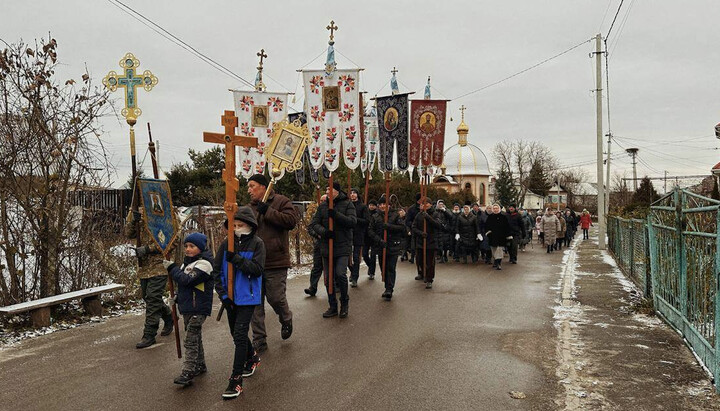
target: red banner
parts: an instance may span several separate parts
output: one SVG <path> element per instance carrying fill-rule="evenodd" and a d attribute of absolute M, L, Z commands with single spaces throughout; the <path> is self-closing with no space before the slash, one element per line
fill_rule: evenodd
<path fill-rule="evenodd" d="M 411 142 L 410 146 L 409 159 L 410 164 L 417 166 L 421 160 L 423 165 L 431 165 L 440 166 L 443 161 L 447 100 L 412 100 L 410 119 L 410 136 Z"/>

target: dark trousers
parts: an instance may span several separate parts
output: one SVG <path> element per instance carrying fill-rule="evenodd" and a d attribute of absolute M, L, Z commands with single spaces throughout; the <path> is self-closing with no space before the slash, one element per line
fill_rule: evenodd
<path fill-rule="evenodd" d="M 319 279 L 321 278 L 323 271 L 323 266 L 321 250 L 319 245 L 316 245 L 313 249 L 313 263 L 310 274 L 310 288 L 317 291 Z"/>
<path fill-rule="evenodd" d="M 423 276 L 423 260 L 425 260 L 427 264 L 424 275 L 424 282 L 433 282 L 435 275 L 435 257 L 436 250 L 432 248 L 427 248 L 426 251 L 425 258 L 423 258 L 423 248 L 416 248 L 416 266 L 418 271 L 418 275 Z"/>
<path fill-rule="evenodd" d="M 399 256 L 388 253 L 386 256 L 384 277 L 385 279 L 385 287 L 386 291 L 393 292 L 396 279 L 396 269 L 398 258 Z"/>
<path fill-rule="evenodd" d="M 359 278 L 359 274 L 361 259 L 361 250 L 365 247 L 362 245 L 354 245 L 352 253 L 352 263 L 349 267 L 350 271 L 350 281 L 357 281 Z"/>
<path fill-rule="evenodd" d="M 268 302 L 278 316 L 281 324 L 292 320 L 292 312 L 290 311 L 286 295 L 287 269 L 284 268 L 280 269 L 267 269 L 263 275 L 262 290 L 262 301 L 260 305 L 256 306 L 254 314 L 252 318 L 253 342 L 257 344 L 264 343 L 266 339 L 265 318 L 265 307 L 264 302 L 266 297 Z"/>
<path fill-rule="evenodd" d="M 185 350 L 185 358 L 183 364 L 182 370 L 193 373 L 197 370 L 205 366 L 204 348 L 202 342 L 202 325 L 208 316 L 196 314 L 194 315 L 183 315 L 184 324 L 186 332 L 184 344 Z"/>
<path fill-rule="evenodd" d="M 589 233 L 588 231 L 589 229 L 584 228 L 582 229 L 583 233 L 583 239 L 589 239 Z"/>
<path fill-rule="evenodd" d="M 248 336 L 250 323 L 256 306 L 235 306 L 227 312 L 228 321 L 235 348 L 234 358 L 232 370 L 232 375 L 242 375 L 246 361 L 254 355 L 254 350 L 251 342 Z"/>
<path fill-rule="evenodd" d="M 340 301 L 341 305 L 345 305 L 349 302 L 348 289 L 347 269 L 348 263 L 348 256 L 334 257 L 333 274 L 333 283 L 334 285 L 332 294 L 329 291 L 328 271 L 329 267 L 329 257 L 323 256 L 324 280 L 328 294 L 329 303 L 330 309 L 337 309 L 337 303 L 336 294 L 340 291 Z"/>
<path fill-rule="evenodd" d="M 517 262 L 518 249 L 520 241 L 521 241 L 519 234 L 517 235 L 513 235 L 513 239 L 510 242 L 508 249 L 509 257 L 509 261 L 513 261 Z"/>
<path fill-rule="evenodd" d="M 370 276 L 374 276 L 375 274 L 377 263 L 380 258 L 381 260 L 381 253 L 379 256 L 378 250 L 374 247 L 368 247 L 370 248 L 369 255 L 369 259 L 365 261 L 368 267 L 368 275 Z"/>
<path fill-rule="evenodd" d="M 166 322 L 172 321 L 171 309 L 163 302 L 163 296 L 165 292 L 168 279 L 167 275 L 161 275 L 140 280 L 143 301 L 145 302 L 146 308 L 146 313 L 143 337 L 155 338 L 158 330 L 161 317 Z"/>

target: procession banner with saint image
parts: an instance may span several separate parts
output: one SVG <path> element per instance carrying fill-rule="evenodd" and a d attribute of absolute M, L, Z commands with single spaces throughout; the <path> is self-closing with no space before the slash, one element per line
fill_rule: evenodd
<path fill-rule="evenodd" d="M 417 166 L 421 160 L 423 165 L 432 165 L 439 167 L 443 162 L 447 100 L 412 100 L 410 119 L 410 133 L 411 137 L 410 152 L 410 163 Z M 422 152 L 419 150 L 422 146 Z"/>
<path fill-rule="evenodd" d="M 394 169 L 393 164 L 393 159 L 395 156 L 395 147 L 397 150 L 397 169 L 404 171 L 408 168 L 408 96 L 410 93 L 403 93 L 390 96 L 376 98 L 377 106 L 377 119 L 379 134 L 379 166 L 382 171 L 391 171 Z"/>
<path fill-rule="evenodd" d="M 263 174 L 266 167 L 266 159 L 265 152 L 270 143 L 273 131 L 273 124 L 285 120 L 287 112 L 287 93 L 275 93 L 256 91 L 233 91 L 233 96 L 235 107 L 235 114 L 238 118 L 239 134 L 246 136 L 255 137 L 259 140 L 257 148 L 243 147 L 239 150 L 237 163 L 240 175 L 247 179 L 254 174 Z"/>
<path fill-rule="evenodd" d="M 164 180 L 139 178 L 137 181 L 144 213 L 146 225 L 146 229 L 158 247 L 162 250 L 163 254 L 179 233 L 176 231 L 177 223 L 168 182 Z"/>
<path fill-rule="evenodd" d="M 325 70 L 313 70 L 303 71 L 303 79 L 308 128 L 310 133 L 310 142 L 309 146 L 310 160 L 313 168 L 318 169 L 324 164 L 330 172 L 334 171 L 339 167 L 340 157 L 344 158 L 345 165 L 351 169 L 356 169 L 360 164 L 361 143 L 360 132 L 360 116 L 358 80 L 359 69 L 333 69 L 329 73 Z"/>

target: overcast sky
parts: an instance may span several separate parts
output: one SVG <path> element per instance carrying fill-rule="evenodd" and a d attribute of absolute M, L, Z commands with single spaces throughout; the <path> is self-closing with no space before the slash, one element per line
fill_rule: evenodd
<path fill-rule="evenodd" d="M 432 76 L 433 97 L 453 99 L 449 105 L 454 122 L 449 122 L 445 147 L 457 142 L 458 108 L 464 103 L 471 141 L 491 157 L 492 147 L 503 139 L 540 140 L 552 149 L 564 165 L 587 164 L 595 158 L 594 62 L 588 55 L 594 48 L 593 41 L 522 75 L 460 99 L 455 98 L 502 79 L 593 37 L 598 32 L 606 35 L 620 0 L 506 1 L 319 1 L 151 1 L 123 0 L 128 5 L 250 82 L 254 79 L 258 49 L 266 50 L 265 79 L 269 91 L 298 92 L 296 108 L 301 108 L 302 90 L 297 71 L 326 50 L 330 18 L 340 27 L 335 36 L 338 68 L 362 66 L 361 89 L 372 95 L 389 93 L 390 70 L 396 65 L 401 89 L 417 91 L 420 99 L 428 75 Z M 667 0 L 625 0 L 609 39 L 611 127 L 621 146 L 639 148 L 638 175 L 660 176 L 665 170 L 671 175 L 706 174 L 720 159 L 720 150 L 712 128 L 720 121 L 720 56 L 718 52 L 720 5 L 716 0 L 671 1 Z M 150 69 L 160 80 L 150 94 L 141 89 L 137 103 L 143 112 L 136 126 L 140 158 L 146 149 L 148 121 L 161 146 L 161 168 L 168 171 L 173 163 L 187 161 L 187 150 L 209 148 L 202 140 L 202 131 L 219 131 L 221 111 L 233 108 L 230 88 L 249 88 L 239 81 L 220 72 L 124 13 L 109 1 L 26 1 L 4 1 L 0 38 L 8 42 L 33 41 L 50 33 L 59 43 L 60 78 L 79 78 L 86 64 L 97 83 L 111 70 L 120 71 L 118 61 L 127 52 L 133 52 L 141 61 L 140 70 Z M 123 119 L 104 118 L 105 140 L 116 164 L 119 186 L 130 172 L 128 129 Z M 613 171 L 631 174 L 630 158 L 623 154 L 613 161 Z M 324 54 L 307 67 L 320 69 L 324 62 Z M 595 165 L 584 166 L 595 181 Z M 122 92 L 112 95 L 122 105 Z M 613 143 L 614 154 L 623 149 Z M 609 128 L 605 116 L 604 133 Z"/>

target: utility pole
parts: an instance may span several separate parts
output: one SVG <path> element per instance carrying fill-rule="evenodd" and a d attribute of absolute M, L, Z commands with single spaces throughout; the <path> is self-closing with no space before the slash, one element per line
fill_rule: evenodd
<path fill-rule="evenodd" d="M 605 180 L 608 186 L 607 190 L 605 192 L 605 210 L 606 216 L 609 212 L 610 192 L 610 175 L 611 153 L 611 145 L 612 133 L 609 131 L 606 135 L 608 138 L 608 146 L 606 162 L 606 178 Z"/>
<path fill-rule="evenodd" d="M 597 148 L 596 152 L 597 158 L 597 187 L 598 195 L 597 199 L 598 227 L 598 248 L 602 250 L 606 249 L 605 197 L 605 189 L 603 175 L 603 145 L 602 106 L 602 61 L 601 57 L 602 53 L 602 39 L 599 33 L 595 36 L 596 46 L 596 51 L 594 52 L 596 60 L 596 105 L 597 109 L 596 118 L 596 140 Z"/>
<path fill-rule="evenodd" d="M 664 172 L 664 193 L 667 193 L 667 175 L 668 173 L 666 169 Z"/>
<path fill-rule="evenodd" d="M 637 148 L 629 148 L 625 151 L 632 156 L 633 174 L 633 185 L 635 193 L 638 189 L 637 179 L 636 162 L 636 158 L 637 152 L 640 150 Z"/>

